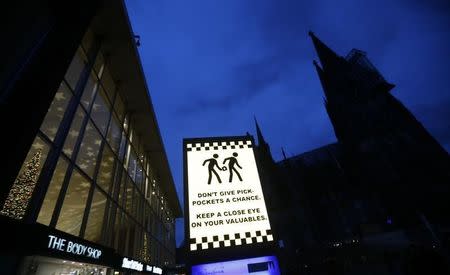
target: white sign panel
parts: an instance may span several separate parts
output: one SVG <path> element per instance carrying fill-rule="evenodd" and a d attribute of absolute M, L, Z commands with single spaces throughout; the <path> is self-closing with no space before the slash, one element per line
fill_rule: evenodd
<path fill-rule="evenodd" d="M 52 235 L 48 235 L 48 248 L 50 249 L 57 250 L 73 254 L 78 255 L 89 257 L 95 259 L 99 259 L 102 254 L 101 250 L 89 246 L 74 242 L 70 240 Z"/>
<path fill-rule="evenodd" d="M 125 258 L 122 259 L 122 268 L 132 269 L 138 271 L 143 271 L 143 264 L 141 262 L 129 259 L 125 257 Z"/>
<path fill-rule="evenodd" d="M 187 192 L 189 208 L 189 247 L 191 251 L 195 251 L 215 248 L 236 246 L 261 243 L 273 240 L 271 229 L 255 159 L 252 140 L 245 138 L 232 141 L 228 140 L 207 141 L 197 140 L 193 142 L 185 141 L 187 162 Z"/>

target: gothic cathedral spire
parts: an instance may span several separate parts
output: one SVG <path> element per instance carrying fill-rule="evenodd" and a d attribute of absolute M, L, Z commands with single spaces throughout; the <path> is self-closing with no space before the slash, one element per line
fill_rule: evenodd
<path fill-rule="evenodd" d="M 263 136 L 258 123 L 255 115 L 254 118 L 254 119 L 256 127 L 258 143 L 258 146 L 261 146 L 266 144 L 266 143 Z"/>
<path fill-rule="evenodd" d="M 257 134 L 258 146 L 260 153 L 269 159 L 273 162 L 272 156 L 271 154 L 269 145 L 266 142 L 262 134 L 261 130 L 257 121 L 256 117 L 255 115 L 254 119 L 256 127 Z"/>
<path fill-rule="evenodd" d="M 319 58 L 323 70 L 325 70 L 336 67 L 338 65 L 342 62 L 342 57 L 339 56 L 332 50 L 319 39 L 316 37 L 314 33 L 310 31 L 309 34 L 311 38 Z"/>

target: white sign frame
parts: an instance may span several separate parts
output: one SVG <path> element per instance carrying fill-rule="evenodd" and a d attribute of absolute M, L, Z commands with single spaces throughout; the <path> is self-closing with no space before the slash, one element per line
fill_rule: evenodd
<path fill-rule="evenodd" d="M 239 137 L 184 139 L 185 191 L 186 239 L 188 243 L 188 251 L 195 252 L 211 249 L 261 244 L 273 241 L 273 237 L 255 157 L 253 139 L 247 135 Z"/>

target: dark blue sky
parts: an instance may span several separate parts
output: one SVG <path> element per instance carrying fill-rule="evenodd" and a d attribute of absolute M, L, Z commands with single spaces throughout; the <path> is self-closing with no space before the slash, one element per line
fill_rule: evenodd
<path fill-rule="evenodd" d="M 449 152 L 450 141 L 450 0 L 373 0 L 368 1 L 356 0 L 345 1 L 327 0 L 302 1 L 298 0 L 191 0 L 126 0 L 133 31 L 141 37 L 140 55 L 179 196 L 182 202 L 182 138 L 189 137 L 243 135 L 248 131 L 255 134 L 253 115 L 257 118 L 276 160 L 281 159 L 281 146 L 289 157 L 335 141 L 335 136 L 323 105 L 323 93 L 311 60 L 317 58 L 307 32 L 311 30 L 340 55 L 346 55 L 353 47 L 367 52 L 369 58 L 389 82 L 397 84 L 392 93 L 403 102 Z M 183 239 L 183 228 L 177 226 L 177 244 Z"/>

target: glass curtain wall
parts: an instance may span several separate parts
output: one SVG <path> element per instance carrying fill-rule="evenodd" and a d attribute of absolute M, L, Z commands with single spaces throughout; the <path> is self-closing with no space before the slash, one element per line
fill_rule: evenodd
<path fill-rule="evenodd" d="M 135 258 L 161 265 L 175 262 L 174 219 L 168 207 L 160 188 L 161 182 L 151 164 L 151 156 L 144 151 L 142 141 L 134 130 L 133 119 L 127 112 L 126 106 L 108 66 L 108 61 L 95 43 L 92 33 L 88 31 L 79 47 L 57 92 L 7 200 L 0 213 L 19 219 L 24 217 L 28 203 L 37 184 L 45 185 L 47 190 L 37 217 L 37 222 L 53 227 L 76 236 L 108 246 L 114 247 L 119 253 Z M 46 161 L 53 161 L 51 177 L 47 179 L 39 178 L 40 173 Z M 21 204 L 13 202 L 18 196 Z"/>

